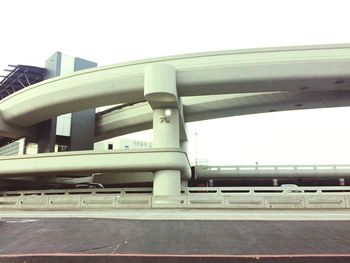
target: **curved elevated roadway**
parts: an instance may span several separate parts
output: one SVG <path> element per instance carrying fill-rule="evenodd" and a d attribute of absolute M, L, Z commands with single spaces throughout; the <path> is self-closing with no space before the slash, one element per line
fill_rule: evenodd
<path fill-rule="evenodd" d="M 189 122 L 242 115 L 269 112 L 294 110 L 333 107 L 350 106 L 350 90 L 339 90 L 335 91 L 332 90 L 328 91 L 317 91 L 277 92 L 253 93 L 247 93 L 193 97 L 182 97 L 184 118 L 185 122 Z M 122 108 L 96 114 L 96 120 L 95 141 L 99 141 L 118 136 L 152 128 L 152 109 L 147 102 L 142 102 L 132 105 Z"/>
<path fill-rule="evenodd" d="M 155 63 L 164 63 L 174 66 L 176 70 L 177 91 L 180 97 L 191 96 L 244 93 L 249 93 L 281 91 L 290 92 L 333 91 L 334 93 L 343 92 L 350 89 L 350 45 L 327 45 L 325 46 L 314 46 L 283 48 L 243 50 L 220 52 L 212 52 L 139 61 L 85 70 L 44 81 L 26 88 L 6 98 L 0 102 L 0 134 L 4 136 L 18 133 L 19 127 L 27 128 L 41 121 L 66 113 L 94 107 L 122 103 L 130 103 L 144 100 L 144 71 L 146 66 Z M 310 99 L 313 95 L 305 97 Z M 342 97 L 338 93 L 336 97 Z"/>
<path fill-rule="evenodd" d="M 29 155 L 2 157 L 1 160 L 0 177 L 6 177 L 27 175 L 44 176 L 70 173 L 71 177 L 75 174 L 101 172 L 153 172 L 159 170 L 176 169 L 181 171 L 181 175 L 183 179 L 189 180 L 191 176 L 191 172 L 189 162 L 186 153 L 178 149 L 167 148 L 163 149 L 157 149 L 120 151 L 77 151 L 57 153 L 51 153 L 36 155 Z"/>

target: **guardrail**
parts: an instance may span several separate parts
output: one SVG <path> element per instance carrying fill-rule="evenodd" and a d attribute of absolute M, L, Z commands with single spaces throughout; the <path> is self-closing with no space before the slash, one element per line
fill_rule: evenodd
<path fill-rule="evenodd" d="M 350 169 L 350 165 L 346 164 L 348 165 L 265 165 L 261 166 L 257 165 L 244 165 L 238 166 L 240 165 L 222 166 L 202 166 L 200 165 L 196 167 L 198 167 L 205 168 L 209 170 L 323 170 L 327 169 L 330 170 L 339 170 Z"/>
<path fill-rule="evenodd" d="M 183 189 L 181 196 L 152 196 L 152 188 L 131 188 L 77 189 L 37 191 L 16 191 L 0 192 L 0 209 L 5 210 L 17 209 L 42 210 L 68 210 L 91 209 L 109 209 L 132 208 L 209 208 L 232 209 L 321 209 L 325 208 L 330 209 L 343 209 L 350 208 L 350 187 L 345 186 L 335 187 L 296 187 L 291 186 L 287 187 L 191 187 Z"/>
<path fill-rule="evenodd" d="M 345 165 L 278 165 L 267 165 L 261 166 L 257 165 L 245 166 L 213 166 L 199 165 L 195 167 L 196 175 L 197 178 L 209 179 L 222 178 L 231 178 L 243 176 L 245 177 L 270 177 L 274 178 L 283 177 L 312 176 L 326 177 L 337 178 L 350 177 L 350 165 L 345 164 Z"/>

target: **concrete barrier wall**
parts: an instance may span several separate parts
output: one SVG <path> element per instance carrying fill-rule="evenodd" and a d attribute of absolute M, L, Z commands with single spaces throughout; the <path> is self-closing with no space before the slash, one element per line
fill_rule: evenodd
<path fill-rule="evenodd" d="M 299 187 L 300 192 L 292 191 L 286 191 L 280 187 L 257 187 L 253 188 L 238 187 L 234 188 L 192 188 L 184 189 L 184 193 L 180 196 L 152 196 L 152 188 L 127 188 L 123 189 L 119 188 L 109 189 L 87 189 L 36 191 L 10 192 L 4 192 L 0 193 L 0 210 L 7 210 L 16 209 L 31 210 L 69 210 L 92 209 L 117 209 L 140 208 L 194 208 L 203 209 L 207 208 L 230 209 L 345 209 L 350 208 L 350 187 Z M 234 193 L 221 193 L 230 191 Z"/>

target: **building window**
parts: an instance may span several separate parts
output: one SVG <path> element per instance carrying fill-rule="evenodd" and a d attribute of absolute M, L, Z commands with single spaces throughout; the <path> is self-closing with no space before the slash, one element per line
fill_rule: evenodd
<path fill-rule="evenodd" d="M 59 152 L 63 152 L 68 151 L 68 146 L 66 145 L 58 145 L 57 150 Z"/>
<path fill-rule="evenodd" d="M 113 150 L 113 145 L 114 144 L 110 143 L 108 145 L 108 150 Z"/>

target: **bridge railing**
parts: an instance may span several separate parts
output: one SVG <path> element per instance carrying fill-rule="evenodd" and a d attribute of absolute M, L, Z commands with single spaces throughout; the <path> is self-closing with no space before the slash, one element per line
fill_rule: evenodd
<path fill-rule="evenodd" d="M 200 165 L 196 166 L 197 168 L 209 170 L 214 171 L 231 171 L 243 170 L 241 171 L 248 170 L 256 170 L 254 171 L 261 170 L 345 170 L 350 170 L 350 165 L 348 164 L 344 164 L 346 165 L 265 165 L 261 166 L 257 165 L 240 165 L 242 166 L 237 165 L 217 166 L 212 166 Z"/>
<path fill-rule="evenodd" d="M 306 176 L 315 176 L 337 178 L 350 177 L 350 165 L 277 165 L 266 165 L 262 166 L 256 165 L 246 166 L 209 166 L 199 165 L 195 167 L 196 177 L 200 179 L 200 178 L 213 179 L 222 177 L 229 178 L 239 177 L 241 175 L 245 177 L 283 177 Z"/>
<path fill-rule="evenodd" d="M 332 208 L 345 209 L 350 208 L 350 187 L 346 186 L 332 187 L 297 187 L 290 186 L 286 187 L 190 187 L 183 189 L 181 196 L 152 196 L 152 188 L 126 188 L 82 189 L 51 190 L 37 191 L 9 191 L 0 193 L 0 209 L 6 210 L 10 209 L 51 210 L 108 209 L 151 208 L 198 208 L 243 209 L 299 209 L 303 208 L 310 209 L 327 209 Z"/>

